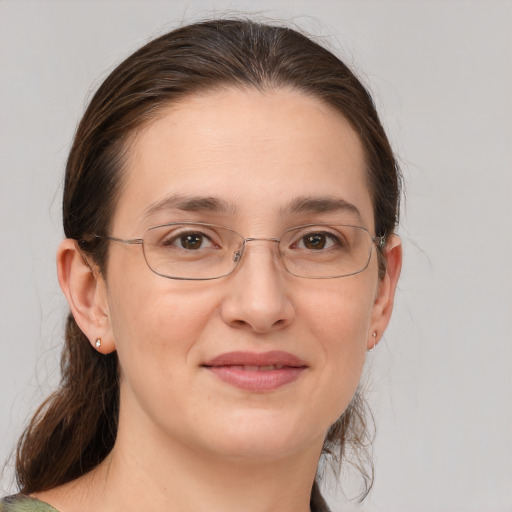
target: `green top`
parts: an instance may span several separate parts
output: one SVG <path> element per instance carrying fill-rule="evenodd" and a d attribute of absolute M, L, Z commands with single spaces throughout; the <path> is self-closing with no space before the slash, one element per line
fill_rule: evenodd
<path fill-rule="evenodd" d="M 58 512 L 55 508 L 44 502 L 37 499 L 21 495 L 15 495 L 6 497 L 0 501 L 0 512 Z"/>

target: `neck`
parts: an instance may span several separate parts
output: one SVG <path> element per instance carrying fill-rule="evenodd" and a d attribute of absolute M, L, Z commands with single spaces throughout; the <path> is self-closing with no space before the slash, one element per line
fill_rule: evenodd
<path fill-rule="evenodd" d="M 94 470 L 75 481 L 47 494 L 42 493 L 39 497 L 53 505 L 61 512 L 77 512 L 85 509 L 100 512 L 124 512 L 128 510 L 161 511 L 165 510 L 223 512 L 268 512 L 278 510 L 282 512 L 309 512 L 311 492 L 323 439 L 319 439 L 317 445 L 297 453 L 274 457 L 239 457 L 225 458 L 199 452 L 181 444 L 136 435 L 135 431 L 127 431 L 120 426 L 116 444 L 110 455 Z"/>
<path fill-rule="evenodd" d="M 319 449 L 298 455 L 290 455 L 277 458 L 223 458 L 210 454 L 206 455 L 179 444 L 167 443 L 163 451 L 161 442 L 155 445 L 156 451 L 146 445 L 142 453 L 130 442 L 127 447 L 124 439 L 120 437 L 111 455 L 102 466 L 101 471 L 104 476 L 104 496 L 109 512 L 147 509 L 150 502 L 153 510 L 190 510 L 264 512 L 277 510 L 295 512 L 310 510 L 310 496 L 318 461 Z"/>

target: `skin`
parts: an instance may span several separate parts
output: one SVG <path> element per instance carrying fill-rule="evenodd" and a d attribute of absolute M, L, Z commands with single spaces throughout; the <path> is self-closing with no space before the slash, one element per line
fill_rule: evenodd
<path fill-rule="evenodd" d="M 162 278 L 148 269 L 140 247 L 111 243 L 106 277 L 87 265 L 72 240 L 64 240 L 57 255 L 59 279 L 77 321 L 92 343 L 102 338 L 101 353 L 117 350 L 121 367 L 121 407 L 118 439 L 110 456 L 95 470 L 74 482 L 37 495 L 63 512 L 86 508 L 98 511 L 137 510 L 290 510 L 309 511 L 309 495 L 326 431 L 347 407 L 358 385 L 367 349 L 374 345 L 373 331 L 377 331 L 379 340 L 389 321 L 401 263 L 401 246 L 397 236 L 388 238 L 386 276 L 379 281 L 375 249 L 367 269 L 357 275 L 334 279 L 301 279 L 285 272 L 273 242 L 251 242 L 234 274 L 215 281 L 179 281 Z M 178 220 L 212 222 L 233 228 L 247 237 L 278 237 L 286 228 L 312 222 L 342 222 L 363 226 L 374 234 L 373 209 L 366 182 L 362 143 L 346 120 L 317 100 L 290 89 L 262 92 L 227 90 L 188 98 L 171 108 L 137 134 L 129 150 L 125 183 L 113 218 L 112 236 L 138 239 L 148 227 Z M 308 367 L 297 380 L 270 392 L 258 393 L 239 389 L 227 384 L 201 366 L 204 361 L 233 350 L 256 352 L 283 350 L 300 358 Z M 171 194 L 217 197 L 237 212 L 164 210 L 145 217 L 147 208 Z M 292 201 L 305 196 L 338 198 L 352 203 L 360 212 L 282 213 Z"/>

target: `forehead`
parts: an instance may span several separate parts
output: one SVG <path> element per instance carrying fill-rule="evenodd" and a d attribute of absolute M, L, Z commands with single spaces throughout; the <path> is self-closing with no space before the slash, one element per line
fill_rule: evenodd
<path fill-rule="evenodd" d="M 373 224 L 372 206 L 366 182 L 363 149 L 359 138 L 348 122 L 338 113 L 317 99 L 293 90 L 274 90 L 263 92 L 251 90 L 223 90 L 187 98 L 168 108 L 160 116 L 137 133 L 128 151 L 125 172 L 125 186 L 121 194 L 114 219 L 114 228 L 119 229 L 146 227 L 157 219 L 146 219 L 148 212 L 155 211 L 154 204 L 164 203 L 167 197 L 209 198 L 226 206 L 224 213 L 242 219 L 259 217 L 262 224 L 270 222 L 272 216 L 282 216 L 286 206 L 301 198 L 331 198 L 355 205 L 365 226 L 371 228 Z M 160 218 L 164 222 L 176 219 Z"/>

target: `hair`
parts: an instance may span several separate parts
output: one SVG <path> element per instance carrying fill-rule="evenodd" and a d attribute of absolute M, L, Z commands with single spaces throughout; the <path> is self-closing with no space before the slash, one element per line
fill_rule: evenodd
<path fill-rule="evenodd" d="M 281 88 L 293 89 L 322 101 L 347 119 L 361 140 L 364 150 L 368 188 L 372 199 L 377 237 L 393 233 L 398 222 L 401 174 L 370 94 L 347 66 L 329 51 L 294 29 L 242 19 L 220 19 L 205 21 L 179 28 L 153 40 L 134 53 L 113 70 L 93 96 L 77 129 L 67 162 L 63 200 L 63 224 L 66 237 L 77 240 L 82 251 L 105 274 L 107 266 L 108 246 L 105 240 L 89 237 L 94 233 L 108 234 L 123 181 L 123 165 L 130 140 L 141 127 L 155 119 L 164 109 L 188 96 L 224 88 L 253 89 L 263 92 Z M 97 466 L 112 449 L 116 438 L 119 398 L 118 362 L 116 353 L 102 355 L 93 348 L 70 314 L 67 319 L 59 388 L 38 409 L 18 443 L 16 463 L 16 477 L 20 492 L 28 494 L 49 489 L 73 480 Z M 354 457 L 348 460 L 359 468 L 363 477 L 363 499 L 373 483 L 373 469 L 367 449 L 369 439 L 363 400 L 359 392 L 338 421 L 329 429 L 322 452 L 345 464 L 348 452 Z M 386 272 L 382 249 L 377 248 L 379 259 L 379 276 Z M 316 480 L 311 501 L 321 499 Z"/>

